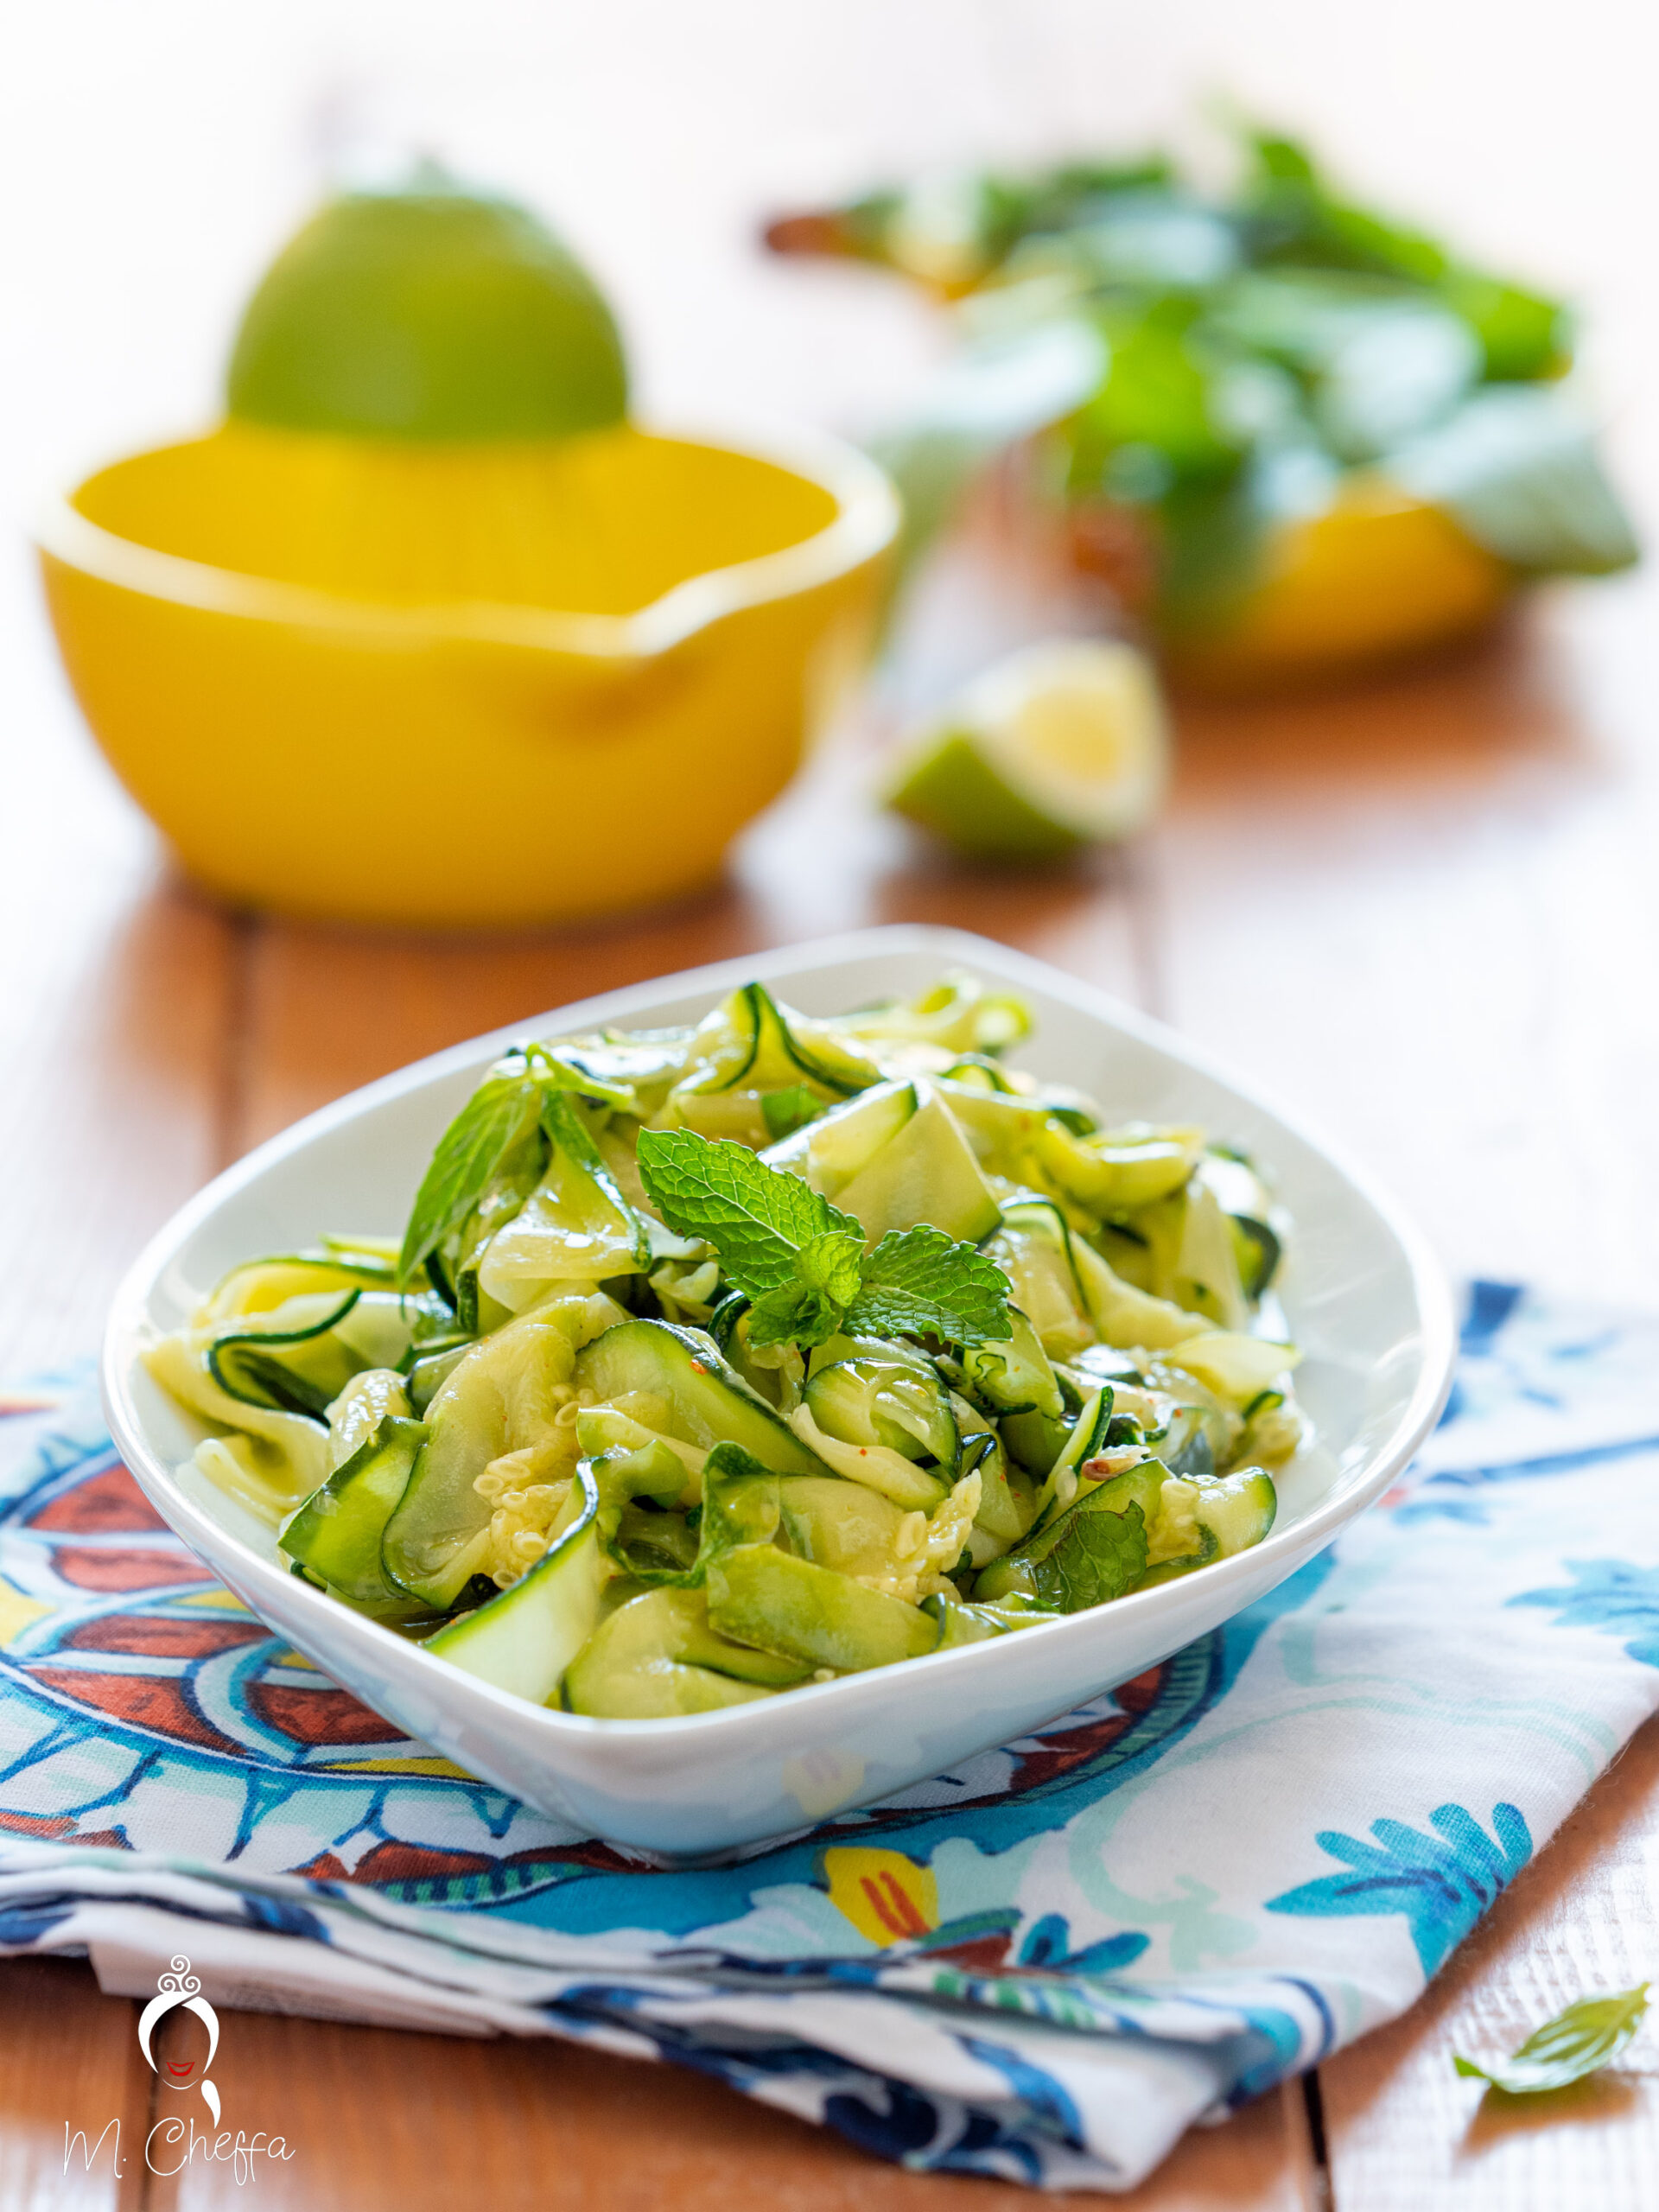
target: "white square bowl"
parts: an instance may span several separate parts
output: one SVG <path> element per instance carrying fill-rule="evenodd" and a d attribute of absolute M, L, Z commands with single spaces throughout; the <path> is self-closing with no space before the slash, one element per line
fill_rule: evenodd
<path fill-rule="evenodd" d="M 1440 1273 L 1415 1230 L 1360 1175 L 1160 1025 L 1056 970 L 984 939 L 949 930 L 899 925 L 757 955 L 604 995 L 442 1052 L 348 1096 L 258 1147 L 188 1203 L 143 1252 L 117 1295 L 103 1354 L 104 1398 L 115 1440 L 155 1508 L 251 1610 L 323 1670 L 411 1737 L 578 1831 L 676 1858 L 722 1853 L 883 1797 L 1031 1729 L 1147 1669 L 1270 1591 L 1327 1544 L 1403 1467 L 1438 1415 L 1449 1387 L 1456 1342 L 1451 1301 Z M 1187 1577 L 1051 1624 L 709 1714 L 657 1721 L 598 1720 L 534 1706 L 478 1681 L 290 1574 L 268 1532 L 184 1464 L 204 1432 L 152 1382 L 138 1355 L 150 1332 L 175 1328 L 230 1265 L 252 1255 L 300 1248 L 324 1230 L 397 1234 L 438 1134 L 507 1041 L 600 1026 L 655 1027 L 695 1020 L 752 976 L 809 1014 L 825 1014 L 923 987 L 953 966 L 1014 988 L 1032 1004 L 1038 1029 L 1019 1057 L 1039 1072 L 1096 1096 L 1112 1118 L 1197 1122 L 1257 1154 L 1296 1224 L 1278 1292 L 1305 1357 L 1297 1385 L 1318 1437 L 1282 1473 L 1276 1526 L 1260 1547 Z"/>

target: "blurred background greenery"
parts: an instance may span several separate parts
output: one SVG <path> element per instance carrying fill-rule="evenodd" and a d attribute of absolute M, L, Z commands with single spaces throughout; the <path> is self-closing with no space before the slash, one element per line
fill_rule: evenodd
<path fill-rule="evenodd" d="M 10 483 L 27 452 L 54 482 L 82 461 L 201 417 L 216 393 L 223 342 L 251 277 L 309 204 L 321 162 L 350 145 L 412 135 L 550 209 L 615 296 L 651 413 L 766 408 L 849 424 L 921 385 L 943 343 L 922 303 L 837 270 L 767 266 L 754 227 L 772 213 L 950 163 L 1033 164 L 1061 152 L 1190 143 L 1212 94 L 1313 139 L 1354 193 L 1457 243 L 1464 254 L 1592 306 L 1594 329 L 1652 337 L 1659 303 L 1617 228 L 1597 224 L 1597 207 L 1653 195 L 1659 154 L 1645 117 L 1655 30 L 1618 0 L 1590 0 L 1576 11 L 1405 0 L 1385 12 L 1333 10 L 1315 0 L 1173 0 L 1154 10 L 1116 0 L 708 1 L 693 12 L 621 0 L 602 10 L 478 0 L 461 16 L 430 0 L 252 0 L 232 11 L 204 0 L 157 0 L 140 12 L 106 0 L 69 0 L 22 26 L 3 91 L 11 302 L 3 339 L 12 391 Z M 1560 116 L 1592 105 L 1603 123 L 1577 135 L 1570 174 L 1551 158 Z"/>
<path fill-rule="evenodd" d="M 1100 582 L 1103 618 L 1143 628 L 1181 675 L 1217 687 L 1267 689 L 1358 673 L 1478 632 L 1524 584 L 1554 575 L 1606 575 L 1638 557 L 1633 530 L 1598 454 L 1594 397 L 1573 387 L 1576 321 L 1566 302 L 1465 258 L 1453 245 L 1352 199 L 1305 143 L 1236 120 L 1217 131 L 1224 177 L 1211 184 L 1164 151 L 1072 159 L 1030 170 L 957 168 L 773 220 L 766 239 L 779 253 L 842 258 L 892 270 L 956 308 L 958 351 L 927 402 L 878 445 L 906 494 L 912 556 L 981 470 L 1023 444 L 1025 500 L 1049 510 L 1074 568 Z"/>
<path fill-rule="evenodd" d="M 1103 344 L 1016 427 L 1039 429 L 1014 488 L 1029 512 L 1048 513 L 1082 596 L 1071 620 L 1148 636 L 1189 680 L 1243 689 L 1355 668 L 1479 626 L 1520 575 L 1612 569 L 1633 556 L 1636 537 L 1608 485 L 1640 478 L 1654 424 L 1597 370 L 1602 337 L 1627 364 L 1653 342 L 1652 288 L 1596 219 L 1598 207 L 1644 188 L 1640 28 L 1611 0 L 1591 0 L 1566 39 L 1541 8 L 1400 6 L 1376 20 L 1287 0 L 1243 14 L 1211 0 L 1146 10 L 1099 0 L 807 0 L 786 9 L 722 0 L 683 15 L 633 0 L 598 11 L 485 0 L 465 17 L 431 4 L 212 8 L 196 0 L 158 0 L 142 17 L 77 0 L 29 26 L 0 144 L 15 220 L 0 491 L 19 521 L 86 464 L 214 418 L 226 344 L 252 279 L 332 176 L 382 180 L 412 151 L 429 152 L 549 212 L 617 310 L 639 417 L 751 435 L 768 422 L 814 423 L 876 443 L 912 490 L 944 513 L 965 470 L 1007 441 L 995 409 L 941 463 L 938 412 L 960 433 L 963 368 L 1068 322 Z M 853 253 L 769 256 L 761 233 L 787 210 L 832 213 L 816 240 Z M 1550 160 L 1553 118 L 1593 101 L 1608 125 L 1565 176 Z M 14 677 L 25 689 L 55 682 L 19 596 Z M 1554 381 L 1576 351 L 1587 402 L 1577 419 L 1558 407 Z M 1399 637 L 1388 632 L 1390 577 L 1417 594 Z M 1129 164 L 1117 174 L 1055 170 L 1079 160 Z M 1582 425 L 1605 431 L 1604 480 Z M 1264 119 L 1254 141 L 1221 113 Z"/>

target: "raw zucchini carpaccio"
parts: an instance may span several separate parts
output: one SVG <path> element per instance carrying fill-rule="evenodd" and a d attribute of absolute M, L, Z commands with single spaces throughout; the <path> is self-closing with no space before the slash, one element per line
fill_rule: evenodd
<path fill-rule="evenodd" d="M 911 1000 L 826 1019 L 800 1014 L 753 982 L 684 1028 L 528 1041 L 501 1057 L 438 1143 L 402 1238 L 326 1236 L 314 1249 L 243 1262 L 149 1358 L 156 1375 L 203 1426 L 196 1465 L 264 1521 L 293 1572 L 501 1690 L 609 1720 L 698 1714 L 1034 1626 L 1195 1571 L 1262 1541 L 1274 1523 L 1274 1475 L 1302 1436 L 1272 1290 L 1287 1230 L 1262 1166 L 1193 1127 L 1111 1122 L 1090 1099 L 1008 1065 L 1031 1026 L 1017 998 L 957 976 Z M 698 1215 L 651 1179 L 665 1145 L 708 1162 L 728 1211 Z M 952 1281 L 971 1274 L 995 1331 L 953 1320 Z"/>

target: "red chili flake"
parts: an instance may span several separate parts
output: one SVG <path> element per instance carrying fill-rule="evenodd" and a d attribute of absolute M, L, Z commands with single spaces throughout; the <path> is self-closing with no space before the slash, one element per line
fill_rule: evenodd
<path fill-rule="evenodd" d="M 693 1371 L 701 1375 L 709 1373 L 706 1365 L 698 1359 L 694 1358 L 689 1363 Z"/>

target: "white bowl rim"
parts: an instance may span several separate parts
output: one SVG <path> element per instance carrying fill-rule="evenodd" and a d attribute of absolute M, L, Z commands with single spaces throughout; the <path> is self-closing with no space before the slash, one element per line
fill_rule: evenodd
<path fill-rule="evenodd" d="M 1247 1551 L 1202 1570 L 1211 1592 L 1258 1577 L 1263 1562 L 1286 1556 L 1285 1574 L 1319 1552 L 1385 1491 L 1436 1423 L 1450 1393 L 1459 1336 L 1446 1275 L 1422 1234 L 1374 1179 L 1263 1093 L 1154 1017 L 1037 959 L 969 932 L 931 925 L 896 924 L 810 940 L 664 976 L 516 1021 L 410 1064 L 331 1103 L 266 1141 L 207 1185 L 149 1242 L 122 1281 L 112 1305 L 99 1368 L 104 1408 L 117 1448 L 154 1501 L 162 1492 L 168 1523 L 198 1553 L 222 1548 L 229 1532 L 177 1486 L 174 1469 L 150 1445 L 130 1389 L 131 1369 L 144 1331 L 148 1295 L 174 1254 L 226 1198 L 327 1130 L 434 1078 L 482 1062 L 522 1035 L 568 1033 L 601 1007 L 608 1020 L 626 1020 L 631 1001 L 641 1006 L 858 958 L 921 952 L 1045 992 L 1227 1087 L 1270 1116 L 1332 1167 L 1371 1206 L 1405 1254 L 1423 1349 L 1417 1385 L 1368 1473 Z M 671 1748 L 716 1731 L 741 1732 L 772 1707 L 769 1700 L 697 1714 L 640 1720 L 597 1719 L 536 1705 L 475 1677 L 468 1688 L 524 1729 Z M 256 1586 L 267 1576 L 324 1611 L 323 1642 L 330 1627 L 390 1637 L 413 1663 L 453 1685 L 455 1670 L 445 1661 L 288 1575 L 250 1551 L 238 1559 L 239 1586 Z M 918 1669 L 956 1666 L 967 1690 L 974 1668 L 995 1664 L 997 1638 L 791 1690 L 791 1700 L 833 1699 Z M 1182 1584 L 1177 1581 L 1112 1600 L 1114 1618 L 1173 1610 Z M 1071 1637 L 1084 1650 L 1088 1626 L 1105 1608 L 1021 1630 L 1020 1638 Z"/>
<path fill-rule="evenodd" d="M 729 615 L 807 592 L 851 571 L 886 550 L 897 533 L 901 515 L 896 489 L 876 462 L 855 448 L 823 432 L 790 429 L 742 438 L 683 428 L 639 424 L 645 435 L 703 446 L 767 463 L 818 486 L 836 500 L 836 512 L 823 528 L 791 546 L 684 579 L 645 607 L 623 615 L 587 613 L 490 601 L 460 601 L 402 606 L 233 570 L 146 545 L 94 523 L 73 505 L 73 492 L 48 501 L 35 520 L 32 538 L 41 555 L 122 589 L 192 609 L 256 621 L 353 634 L 379 642 L 500 645 L 624 665 L 656 659 Z"/>

